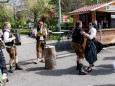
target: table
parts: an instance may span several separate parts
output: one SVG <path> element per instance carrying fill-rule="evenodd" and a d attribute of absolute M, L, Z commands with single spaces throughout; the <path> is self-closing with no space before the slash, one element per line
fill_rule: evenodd
<path fill-rule="evenodd" d="M 64 33 L 65 32 L 52 32 L 52 34 L 57 34 L 58 36 L 56 47 L 57 48 L 59 44 Z M 63 44 L 62 47 L 63 49 Z"/>
<path fill-rule="evenodd" d="M 70 30 L 60 30 L 65 33 L 65 35 L 67 38 L 68 39 L 71 37 L 72 33 Z"/>
<path fill-rule="evenodd" d="M 70 30 L 60 30 L 63 32 L 70 32 Z"/>

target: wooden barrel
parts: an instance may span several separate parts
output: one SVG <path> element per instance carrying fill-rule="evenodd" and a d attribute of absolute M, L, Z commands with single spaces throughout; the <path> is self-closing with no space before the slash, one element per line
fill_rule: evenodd
<path fill-rule="evenodd" d="M 45 53 L 44 52 L 45 56 L 45 69 L 55 69 L 56 67 L 56 53 L 55 46 L 46 46 L 44 51 Z"/>

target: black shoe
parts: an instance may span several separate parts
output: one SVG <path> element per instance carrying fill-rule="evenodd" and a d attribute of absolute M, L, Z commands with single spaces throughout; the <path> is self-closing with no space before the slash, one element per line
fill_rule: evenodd
<path fill-rule="evenodd" d="M 77 61 L 76 71 L 77 70 L 79 70 L 79 62 Z"/>
<path fill-rule="evenodd" d="M 79 75 L 87 75 L 87 74 L 83 69 L 83 64 L 79 64 Z"/>
<path fill-rule="evenodd" d="M 13 73 L 14 72 L 13 69 L 9 69 L 9 73 Z"/>
<path fill-rule="evenodd" d="M 92 67 L 87 67 L 86 72 L 90 73 L 90 71 L 91 73 L 93 69 L 91 68 L 94 67 L 94 64 L 92 64 Z"/>
<path fill-rule="evenodd" d="M 2 80 L 4 83 L 9 82 L 9 79 L 4 79 Z"/>
<path fill-rule="evenodd" d="M 15 70 L 22 70 L 24 69 L 20 67 L 18 63 L 17 62 Z"/>
<path fill-rule="evenodd" d="M 16 70 L 23 70 L 23 68 L 19 67 L 17 68 L 14 69 Z"/>
<path fill-rule="evenodd" d="M 9 82 L 9 79 L 6 79 L 6 82 Z"/>
<path fill-rule="evenodd" d="M 79 75 L 87 75 L 87 73 L 86 72 L 82 70 L 83 71 L 79 71 Z"/>
<path fill-rule="evenodd" d="M 22 70 L 24 69 L 20 67 L 16 67 L 15 70 Z"/>

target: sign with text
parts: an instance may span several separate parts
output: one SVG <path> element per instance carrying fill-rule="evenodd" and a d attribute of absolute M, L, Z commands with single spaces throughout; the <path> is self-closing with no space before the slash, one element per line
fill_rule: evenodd
<path fill-rule="evenodd" d="M 106 6 L 106 10 L 111 11 L 115 10 L 115 5 L 108 5 L 110 6 Z"/>
<path fill-rule="evenodd" d="M 64 15 L 63 18 L 63 22 L 68 22 L 69 21 L 69 17 L 66 15 Z"/>
<path fill-rule="evenodd" d="M 115 19 L 115 15 L 111 15 L 111 18 L 114 19 Z"/>

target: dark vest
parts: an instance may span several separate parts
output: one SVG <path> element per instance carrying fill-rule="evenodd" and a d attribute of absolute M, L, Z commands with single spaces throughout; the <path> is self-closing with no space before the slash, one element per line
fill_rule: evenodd
<path fill-rule="evenodd" d="M 4 44 L 7 46 L 8 46 L 12 47 L 14 43 L 13 41 L 12 42 L 8 42 Z M 12 38 L 12 31 L 11 33 L 12 29 L 10 32 L 9 31 L 5 30 L 4 29 L 3 33 L 7 31 L 8 33 L 9 32 L 9 37 L 10 38 Z"/>
<path fill-rule="evenodd" d="M 79 28 L 75 28 L 72 34 L 72 42 L 77 43 L 81 45 L 83 44 L 84 39 L 83 35 L 79 34 L 81 33 L 79 32 L 83 30 Z"/>

